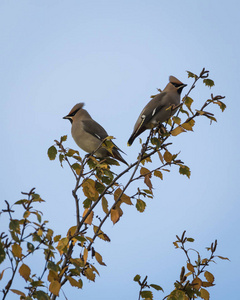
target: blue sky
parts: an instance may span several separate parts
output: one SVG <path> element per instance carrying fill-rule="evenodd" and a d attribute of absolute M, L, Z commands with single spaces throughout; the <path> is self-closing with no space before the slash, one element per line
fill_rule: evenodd
<path fill-rule="evenodd" d="M 116 137 L 116 144 L 127 153 L 127 161 L 133 163 L 141 146 L 137 141 L 130 148 L 126 145 L 136 119 L 151 95 L 156 93 L 156 88 L 164 88 L 168 81 L 168 76 L 173 75 L 190 85 L 192 81 L 187 78 L 186 69 L 199 74 L 203 66 L 210 71 L 210 76 L 215 82 L 215 86 L 210 90 L 202 85 L 196 88 L 191 95 L 196 109 L 212 93 L 226 96 L 227 110 L 223 113 L 215 106 L 212 110 L 218 121 L 210 126 L 207 119 L 199 117 L 193 133 L 182 134 L 173 139 L 174 144 L 169 150 L 181 153 L 181 158 L 192 170 L 191 180 L 181 175 L 173 167 L 171 173 L 164 175 L 164 181 L 155 181 L 154 199 L 148 201 L 146 210 L 142 215 L 133 207 L 126 207 L 123 218 L 114 227 L 110 222 L 104 227 L 112 240 L 110 244 L 97 243 L 98 249 L 108 267 L 98 267 L 101 275 L 94 283 L 85 282 L 83 291 L 64 288 L 64 292 L 70 300 L 78 296 L 88 300 L 99 299 L 137 299 L 138 289 L 132 278 L 138 273 L 143 276 L 148 275 L 150 282 L 160 284 L 167 293 L 173 289 L 173 282 L 178 279 L 181 267 L 185 262 L 185 256 L 171 245 L 176 235 L 187 229 L 188 235 L 196 239 L 196 248 L 203 251 L 213 240 L 218 239 L 218 254 L 229 257 L 232 262 L 220 261 L 209 269 L 214 273 L 216 286 L 210 290 L 213 299 L 237 299 L 239 256 L 239 132 L 239 100 L 237 96 L 240 64 L 239 59 L 239 2 L 231 0 L 223 3 L 216 1 L 158 1 L 55 1 L 23 1 L 1 0 L 0 5 L 0 35 L 1 129 L 1 193 L 0 202 L 2 207 L 5 199 L 12 203 L 21 198 L 20 191 L 28 191 L 34 186 L 46 201 L 41 207 L 52 228 L 57 232 L 64 233 L 75 222 L 75 210 L 71 192 L 75 181 L 67 167 L 61 168 L 57 162 L 50 162 L 46 154 L 49 146 L 62 135 L 68 134 L 67 146 L 77 149 L 70 134 L 70 124 L 62 119 L 77 102 L 85 102 L 87 111 L 112 135 Z M 1 227 L 7 226 L 6 218 L 0 217 Z"/>

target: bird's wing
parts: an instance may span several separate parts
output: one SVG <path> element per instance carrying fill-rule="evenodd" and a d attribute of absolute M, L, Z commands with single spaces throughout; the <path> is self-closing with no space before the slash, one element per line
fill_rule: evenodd
<path fill-rule="evenodd" d="M 146 124 L 148 124 L 155 115 L 166 105 L 164 102 L 165 99 L 164 98 L 166 94 L 167 93 L 163 92 L 153 98 L 146 106 L 143 110 L 140 116 L 142 120 L 138 128 L 142 127 Z"/>
<path fill-rule="evenodd" d="M 92 119 L 88 119 L 90 120 L 82 120 L 83 127 L 84 131 L 88 132 L 90 134 L 98 139 L 102 141 L 104 139 L 108 136 L 107 132 L 105 130 L 102 126 Z"/>

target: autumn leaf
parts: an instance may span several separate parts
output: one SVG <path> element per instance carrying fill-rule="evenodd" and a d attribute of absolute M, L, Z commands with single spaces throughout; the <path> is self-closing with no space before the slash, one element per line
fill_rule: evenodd
<path fill-rule="evenodd" d="M 82 281 L 81 279 L 78 281 L 73 278 L 69 276 L 66 276 L 66 277 L 70 283 L 71 285 L 71 286 L 79 288 L 82 288 L 82 284 L 83 286 Z"/>
<path fill-rule="evenodd" d="M 140 293 L 142 298 L 148 300 L 149 299 L 153 299 L 153 293 L 150 291 L 143 291 Z"/>
<path fill-rule="evenodd" d="M 200 295 L 201 298 L 205 300 L 209 300 L 210 298 L 209 292 L 205 289 L 202 288 L 200 291 L 201 294 Z"/>
<path fill-rule="evenodd" d="M 134 278 L 133 280 L 137 282 L 141 279 L 141 276 L 137 274 Z"/>
<path fill-rule="evenodd" d="M 92 280 L 90 281 L 95 281 L 95 279 L 96 275 L 94 274 L 92 269 L 91 268 L 87 268 L 84 272 L 85 276 L 86 274 L 87 279 Z"/>
<path fill-rule="evenodd" d="M 213 274 L 207 271 L 205 271 L 204 275 L 208 282 L 213 283 L 214 282 L 214 278 Z"/>
<path fill-rule="evenodd" d="M 84 249 L 83 258 L 85 264 L 86 264 L 88 256 L 88 251 L 85 247 Z"/>
<path fill-rule="evenodd" d="M 158 177 L 162 180 L 163 180 L 163 176 L 161 171 L 155 170 L 154 172 L 154 176 Z"/>
<path fill-rule="evenodd" d="M 185 175 L 189 178 L 190 178 L 191 172 L 189 168 L 190 167 L 184 166 L 186 165 L 179 164 L 180 168 L 179 169 L 179 173 L 183 175 Z"/>
<path fill-rule="evenodd" d="M 15 257 L 21 258 L 22 256 L 22 248 L 19 246 L 21 245 L 19 245 L 15 243 L 15 244 L 12 245 L 12 251 Z"/>
<path fill-rule="evenodd" d="M 16 294 L 21 296 L 26 297 L 26 295 L 22 292 L 18 290 L 14 289 L 10 289 L 12 292 Z"/>
<path fill-rule="evenodd" d="M 95 212 L 91 211 L 84 222 L 86 224 L 87 224 L 91 225 L 92 223 L 94 213 Z M 86 208 L 83 213 L 83 217 L 86 215 L 89 210 L 89 209 Z"/>
<path fill-rule="evenodd" d="M 28 280 L 31 272 L 30 268 L 25 264 L 22 264 L 20 268 L 19 267 L 19 271 L 20 275 L 25 279 L 26 282 Z"/>
<path fill-rule="evenodd" d="M 95 252 L 95 257 L 99 264 L 102 265 L 106 266 L 107 265 L 103 262 L 102 257 L 98 252 Z"/>
<path fill-rule="evenodd" d="M 193 127 L 195 123 L 194 119 L 190 119 L 192 120 L 187 121 L 181 125 L 183 128 L 189 131 L 193 131 L 192 127 Z"/>
<path fill-rule="evenodd" d="M 111 209 L 111 219 L 113 223 L 114 224 L 118 222 L 120 218 L 118 210 L 115 209 Z"/>
<path fill-rule="evenodd" d="M 185 129 L 180 126 L 177 127 L 171 131 L 171 135 L 174 136 L 176 136 L 183 132 L 185 132 Z"/>
<path fill-rule="evenodd" d="M 98 199 L 98 195 L 99 195 L 95 187 L 95 181 L 91 179 L 87 179 L 82 185 L 83 192 L 86 197 L 94 201 Z"/>
<path fill-rule="evenodd" d="M 57 281 L 55 280 L 51 282 L 49 286 L 49 291 L 56 296 L 59 296 L 59 292 L 61 287 L 61 284 Z"/>
<path fill-rule="evenodd" d="M 193 273 L 194 273 L 194 268 L 192 264 L 191 263 L 187 263 L 187 269 Z"/>
<path fill-rule="evenodd" d="M 197 277 L 196 276 L 192 282 L 192 286 L 193 285 L 195 289 L 199 290 L 201 288 L 202 284 L 202 282 L 200 278 Z"/>
<path fill-rule="evenodd" d="M 164 156 L 163 156 L 165 161 L 169 163 L 172 161 L 172 155 L 169 151 L 165 151 Z"/>
<path fill-rule="evenodd" d="M 150 179 L 152 175 L 153 174 L 147 174 L 149 175 L 145 175 L 144 179 L 144 183 L 147 185 L 151 192 L 152 190 L 152 184 Z"/>
<path fill-rule="evenodd" d="M 193 115 L 192 109 L 191 111 L 191 106 L 193 102 L 193 99 L 189 97 L 186 97 L 184 101 L 184 103 L 191 112 Z"/>

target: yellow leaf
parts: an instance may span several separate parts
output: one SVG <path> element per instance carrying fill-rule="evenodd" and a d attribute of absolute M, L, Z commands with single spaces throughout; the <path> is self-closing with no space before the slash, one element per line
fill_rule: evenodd
<path fill-rule="evenodd" d="M 89 214 L 84 222 L 86 224 L 87 224 L 91 225 L 92 223 L 94 212 L 92 211 L 91 210 L 90 214 Z M 85 216 L 89 209 L 86 208 L 84 211 L 83 216 L 84 217 Z"/>
<path fill-rule="evenodd" d="M 15 257 L 21 258 L 22 256 L 22 248 L 19 246 L 21 245 L 19 245 L 15 243 L 15 244 L 12 245 L 12 251 Z"/>
<path fill-rule="evenodd" d="M 12 292 L 16 294 L 21 296 L 26 297 L 26 295 L 22 292 L 18 290 L 14 289 L 10 289 Z"/>
<path fill-rule="evenodd" d="M 73 236 L 75 234 L 77 227 L 78 226 L 74 226 L 70 227 L 68 231 L 67 236 Z"/>
<path fill-rule="evenodd" d="M 165 161 L 167 162 L 171 162 L 172 160 L 172 155 L 169 151 L 165 151 L 164 156 Z"/>
<path fill-rule="evenodd" d="M 84 249 L 83 258 L 85 264 L 86 264 L 88 256 L 88 251 L 85 247 Z"/>
<path fill-rule="evenodd" d="M 37 232 L 38 237 L 39 236 L 42 236 L 43 234 L 42 228 L 41 230 L 40 228 Z"/>
<path fill-rule="evenodd" d="M 102 265 L 106 266 L 106 265 L 102 260 L 102 256 L 97 252 L 95 252 L 95 257 L 99 264 Z"/>
<path fill-rule="evenodd" d="M 202 288 L 200 291 L 201 295 L 201 298 L 205 300 L 209 300 L 210 298 L 209 292 L 205 289 Z"/>
<path fill-rule="evenodd" d="M 192 264 L 191 263 L 187 263 L 187 269 L 193 273 L 194 273 L 194 268 Z"/>
<path fill-rule="evenodd" d="M 91 200 L 93 200 L 94 201 L 98 199 L 98 195 L 99 195 L 95 187 L 95 181 L 91 179 L 87 179 L 82 185 L 83 192 L 85 196 Z"/>
<path fill-rule="evenodd" d="M 49 291 L 53 294 L 57 296 L 59 296 L 59 292 L 61 287 L 61 284 L 57 281 L 52 281 L 49 286 Z"/>
<path fill-rule="evenodd" d="M 28 280 L 31 272 L 30 268 L 25 264 L 22 264 L 20 268 L 19 267 L 19 271 L 20 275 L 25 279 L 26 282 Z"/>
<path fill-rule="evenodd" d="M 57 248 L 61 256 L 63 253 L 66 253 L 68 244 L 69 241 L 67 237 L 64 237 L 66 238 L 61 238 L 63 239 L 59 240 L 58 245 L 56 248 Z"/>
<path fill-rule="evenodd" d="M 49 269 L 49 273 L 47 278 L 49 282 L 58 281 L 59 277 L 58 279 L 58 273 L 56 271 L 50 270 Z"/>
<path fill-rule="evenodd" d="M 122 194 L 121 199 L 121 201 L 129 205 L 133 205 L 131 201 L 130 197 L 125 194 Z M 122 191 L 119 187 L 114 193 L 114 200 L 117 201 L 122 192 Z"/>
<path fill-rule="evenodd" d="M 84 273 L 86 275 L 87 279 L 92 280 L 90 281 L 95 281 L 95 276 L 97 275 L 94 274 L 92 269 L 91 268 L 87 268 Z"/>
<path fill-rule="evenodd" d="M 183 132 L 185 132 L 185 130 L 180 126 L 177 127 L 171 131 L 171 135 L 174 136 L 176 136 Z"/>
<path fill-rule="evenodd" d="M 110 242 L 110 238 L 101 230 L 99 230 L 97 236 L 103 240 L 106 241 Z M 98 229 L 98 227 L 97 226 L 93 226 L 94 233 L 96 233 Z"/>
<path fill-rule="evenodd" d="M 113 223 L 114 224 L 119 221 L 119 217 L 120 219 L 119 213 L 117 209 L 111 209 L 111 219 Z"/>
<path fill-rule="evenodd" d="M 201 288 L 202 284 L 202 282 L 200 278 L 196 277 L 195 278 L 192 282 L 192 284 L 194 288 L 199 290 Z"/>
<path fill-rule="evenodd" d="M 207 271 L 205 271 L 204 275 L 208 282 L 213 283 L 214 282 L 214 278 L 213 274 Z"/>
<path fill-rule="evenodd" d="M 193 127 L 195 123 L 194 119 L 189 120 L 191 121 L 187 121 L 181 125 L 184 129 L 192 131 L 192 127 Z"/>
<path fill-rule="evenodd" d="M 203 281 L 205 282 L 202 282 L 202 286 L 205 287 L 207 287 L 214 286 L 214 284 L 206 281 L 207 282 Z"/>
<path fill-rule="evenodd" d="M 177 124 L 180 125 L 181 121 L 182 120 L 178 117 L 174 116 L 173 118 L 172 116 L 172 120 Z"/>
<path fill-rule="evenodd" d="M 66 276 L 66 277 L 70 283 L 71 285 L 71 286 L 75 287 L 82 288 L 82 281 L 80 281 L 82 280 L 78 281 L 73 278 L 69 276 Z"/>

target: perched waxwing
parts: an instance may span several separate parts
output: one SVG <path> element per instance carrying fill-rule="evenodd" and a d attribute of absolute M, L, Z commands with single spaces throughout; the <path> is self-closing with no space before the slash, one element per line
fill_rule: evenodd
<path fill-rule="evenodd" d="M 72 109 L 67 116 L 63 117 L 63 119 L 67 119 L 71 121 L 72 126 L 71 130 L 72 136 L 78 146 L 83 150 L 88 153 L 94 153 L 95 157 L 103 158 L 111 156 L 116 159 L 128 165 L 126 161 L 122 157 L 119 151 L 123 152 L 113 143 L 115 145 L 112 149 L 112 154 L 106 149 L 102 147 L 99 147 L 102 142 L 108 135 L 104 128 L 99 124 L 93 120 L 87 111 L 83 109 L 84 103 L 77 103 Z"/>
<path fill-rule="evenodd" d="M 133 132 L 131 136 L 128 141 L 128 146 L 132 145 L 133 142 L 137 136 L 138 136 L 147 129 L 151 129 L 155 127 L 168 120 L 177 110 L 172 108 L 180 103 L 180 95 L 183 89 L 186 85 L 173 76 L 169 76 L 169 82 L 165 88 L 161 93 L 157 95 L 145 106 L 135 124 Z"/>

